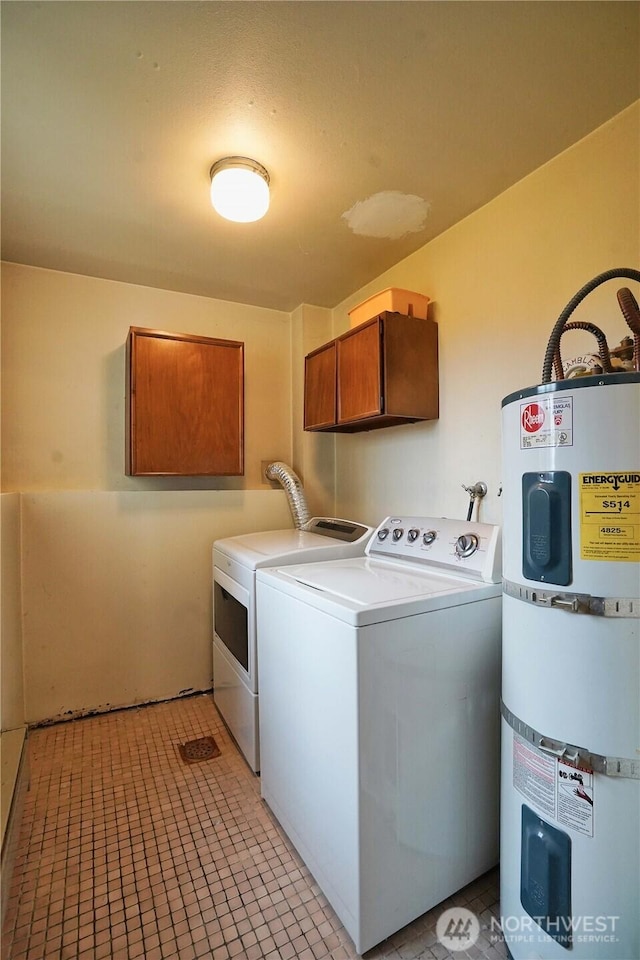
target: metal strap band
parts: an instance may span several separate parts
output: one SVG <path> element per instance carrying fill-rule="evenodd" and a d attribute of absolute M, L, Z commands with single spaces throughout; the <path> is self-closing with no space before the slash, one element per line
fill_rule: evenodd
<path fill-rule="evenodd" d="M 512 729 L 521 737 L 531 743 L 543 752 L 574 765 L 590 769 L 603 775 L 631 779 L 640 779 L 640 759 L 632 759 L 604 756 L 599 754 L 595 754 L 584 748 L 557 741 L 540 733 L 528 725 L 509 710 L 501 699 L 501 712 L 502 716 Z"/>
<path fill-rule="evenodd" d="M 557 591 L 545 585 L 541 587 L 524 586 L 507 580 L 503 580 L 503 593 L 513 598 L 539 606 L 558 609 L 573 613 L 605 617 L 628 618 L 640 618 L 640 598 L 613 598 L 595 597 L 587 594 L 569 593 Z"/>

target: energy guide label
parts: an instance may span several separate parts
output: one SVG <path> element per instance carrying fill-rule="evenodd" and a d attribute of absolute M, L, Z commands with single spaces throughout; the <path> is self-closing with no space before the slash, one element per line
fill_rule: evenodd
<path fill-rule="evenodd" d="M 640 470 L 634 471 L 603 471 L 599 473 L 583 473 L 579 475 L 581 560 L 640 562 Z"/>

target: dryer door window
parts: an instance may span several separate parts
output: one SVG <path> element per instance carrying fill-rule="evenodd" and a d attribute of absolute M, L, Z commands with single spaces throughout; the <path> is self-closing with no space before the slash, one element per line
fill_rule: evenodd
<path fill-rule="evenodd" d="M 214 584 L 214 628 L 217 635 L 234 659 L 247 671 L 249 670 L 248 612 L 246 607 L 238 600 L 215 579 Z"/>

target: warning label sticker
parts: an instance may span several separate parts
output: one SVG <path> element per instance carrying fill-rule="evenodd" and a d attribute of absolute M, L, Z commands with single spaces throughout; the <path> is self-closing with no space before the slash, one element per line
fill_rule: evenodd
<path fill-rule="evenodd" d="M 594 836 L 594 775 L 592 770 L 575 766 L 547 755 L 514 733 L 513 740 L 513 786 L 542 813 L 566 827 L 589 837 Z"/>
<path fill-rule="evenodd" d="M 555 802 L 556 780 L 555 771 L 556 761 L 552 758 L 546 756 L 519 736 L 514 734 L 513 741 L 513 783 L 515 788 L 542 811 L 555 818 Z"/>
<path fill-rule="evenodd" d="M 640 562 L 640 470 L 634 471 L 603 471 L 599 473 L 583 473 L 579 475 L 581 560 L 592 560 L 628 562 Z"/>
<path fill-rule="evenodd" d="M 593 837 L 594 788 L 592 771 L 568 765 L 560 760 L 557 763 L 557 821 L 562 824 L 587 836 Z"/>
<path fill-rule="evenodd" d="M 552 397 L 540 397 L 536 401 L 520 404 L 520 449 L 534 449 L 546 447 L 573 446 L 573 396 L 554 396 Z"/>

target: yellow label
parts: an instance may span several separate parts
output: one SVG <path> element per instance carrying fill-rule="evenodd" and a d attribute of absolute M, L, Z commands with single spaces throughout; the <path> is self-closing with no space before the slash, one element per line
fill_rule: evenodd
<path fill-rule="evenodd" d="M 579 475 L 581 559 L 590 560 L 632 562 L 640 562 L 640 471 L 608 471 L 599 473 L 583 473 Z"/>

